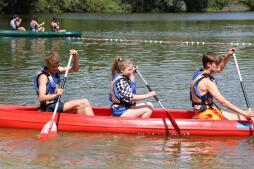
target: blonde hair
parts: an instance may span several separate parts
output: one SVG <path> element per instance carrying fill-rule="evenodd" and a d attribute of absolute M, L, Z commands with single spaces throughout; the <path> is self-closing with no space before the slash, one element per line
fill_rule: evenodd
<path fill-rule="evenodd" d="M 45 57 L 45 61 L 47 66 L 49 65 L 53 65 L 59 63 L 60 62 L 60 58 L 58 53 L 56 52 L 51 51 L 47 53 Z"/>
<path fill-rule="evenodd" d="M 114 61 L 112 65 L 112 70 L 111 68 L 112 76 L 116 73 L 119 73 L 124 70 L 130 65 L 132 64 L 131 60 L 127 59 L 122 59 L 121 57 L 117 56 Z"/>

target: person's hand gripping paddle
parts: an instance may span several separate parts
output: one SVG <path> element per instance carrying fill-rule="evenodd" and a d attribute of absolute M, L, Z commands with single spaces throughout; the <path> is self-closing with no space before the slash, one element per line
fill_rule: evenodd
<path fill-rule="evenodd" d="M 249 102 L 246 91 L 245 92 L 245 88 L 242 78 L 239 67 L 235 52 L 234 51 L 233 56 L 234 60 L 238 74 L 240 82 L 241 87 L 245 100 L 248 110 L 251 111 L 251 109 L 249 103 Z M 247 116 L 246 118 L 248 118 Z"/>
<path fill-rule="evenodd" d="M 55 120 L 56 122 L 56 116 L 59 104 L 61 97 L 61 95 L 59 95 L 58 98 L 53 114 L 51 120 L 46 123 L 43 127 L 39 135 L 39 138 L 43 138 L 52 137 L 56 135 L 57 133 L 57 126 Z M 65 84 L 67 77 L 70 66 L 72 59 L 72 53 L 69 58 L 69 59 L 66 71 L 64 77 L 62 85 L 62 89 L 64 89 Z"/>

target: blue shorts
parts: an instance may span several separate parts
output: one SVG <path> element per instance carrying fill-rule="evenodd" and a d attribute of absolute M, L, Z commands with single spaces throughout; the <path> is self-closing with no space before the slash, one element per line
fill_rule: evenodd
<path fill-rule="evenodd" d="M 114 116 L 118 116 L 119 117 L 120 116 L 127 111 L 127 108 L 125 106 L 121 106 L 117 107 L 112 106 L 112 115 Z"/>

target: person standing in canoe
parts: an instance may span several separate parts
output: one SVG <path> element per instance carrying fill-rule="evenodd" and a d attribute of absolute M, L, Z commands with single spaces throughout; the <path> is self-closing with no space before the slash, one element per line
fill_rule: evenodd
<path fill-rule="evenodd" d="M 58 53 L 54 52 L 50 52 L 46 54 L 46 59 L 45 57 L 46 64 L 40 72 L 35 76 L 34 80 L 34 84 L 36 92 L 40 102 L 40 105 L 41 111 L 52 112 L 54 111 L 59 95 L 62 95 L 64 91 L 59 85 L 60 85 L 61 78 L 60 80 L 60 74 L 64 74 L 67 69 L 67 67 L 63 67 L 59 66 L 60 60 Z M 84 114 L 89 116 L 93 116 L 94 114 L 91 106 L 88 100 L 86 99 L 81 99 L 77 100 L 71 100 L 64 103 L 60 101 L 57 112 L 65 112 L 74 110 L 76 113 L 80 114 Z M 77 51 L 72 49 L 70 53 L 73 57 L 73 63 L 71 67 L 69 68 L 69 72 L 76 72 L 79 70 L 78 55 Z"/>
<path fill-rule="evenodd" d="M 110 97 L 109 99 L 112 103 L 111 107 L 112 109 L 112 115 L 114 116 L 127 117 L 135 117 L 148 118 L 152 115 L 153 107 L 152 103 L 148 102 L 144 103 L 136 104 L 136 101 L 140 101 L 154 96 L 157 94 L 154 92 L 150 92 L 146 94 L 138 95 L 137 96 L 136 92 L 135 73 L 135 70 L 131 61 L 127 59 L 122 59 L 121 57 L 117 57 L 114 61 L 112 67 L 112 80 L 110 90 Z"/>
<path fill-rule="evenodd" d="M 33 15 L 30 22 L 30 27 L 32 31 L 39 32 L 44 32 L 45 30 L 44 26 L 43 28 L 44 22 L 43 22 L 40 24 L 38 23 L 37 18 L 35 15 Z"/>
<path fill-rule="evenodd" d="M 223 70 L 228 61 L 236 50 L 235 48 L 231 48 L 223 59 L 215 53 L 211 52 L 204 53 L 202 58 L 203 68 L 201 69 L 197 69 L 194 74 L 190 86 L 190 98 L 192 102 L 192 106 L 195 114 L 193 118 L 200 119 L 207 119 L 218 120 L 227 119 L 231 120 L 246 119 L 244 118 L 254 114 L 253 112 L 245 111 L 239 108 L 231 103 L 223 97 L 216 85 L 214 77 L 211 75 L 218 73 Z M 226 108 L 236 113 L 236 114 L 220 110 L 213 102 L 213 98 L 215 99 L 222 105 Z"/>
<path fill-rule="evenodd" d="M 10 21 L 10 26 L 12 30 L 19 31 L 25 31 L 27 30 L 23 27 L 21 27 L 21 24 L 22 20 L 18 15 L 14 15 L 13 19 Z"/>
<path fill-rule="evenodd" d="M 54 32 L 64 32 L 67 30 L 61 30 L 60 27 L 58 19 L 55 17 L 53 17 L 51 21 L 51 30 Z"/>

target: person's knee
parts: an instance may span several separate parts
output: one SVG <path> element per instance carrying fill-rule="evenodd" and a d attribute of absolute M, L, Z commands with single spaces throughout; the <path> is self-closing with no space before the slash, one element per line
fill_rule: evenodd
<path fill-rule="evenodd" d="M 82 98 L 81 103 L 84 107 L 90 106 L 90 104 L 88 100 L 87 99 L 83 99 Z"/>
<path fill-rule="evenodd" d="M 146 107 L 145 110 L 144 114 L 140 117 L 144 118 L 150 118 L 152 114 L 153 108 L 152 110 L 150 106 L 148 107 Z"/>
<path fill-rule="evenodd" d="M 150 109 L 152 110 L 150 111 L 152 111 L 154 107 L 153 105 L 154 104 L 150 102 L 146 102 L 147 107 Z"/>
<path fill-rule="evenodd" d="M 153 111 L 153 106 L 151 105 L 147 105 L 146 110 L 145 109 L 146 114 L 147 114 L 151 115 Z"/>

